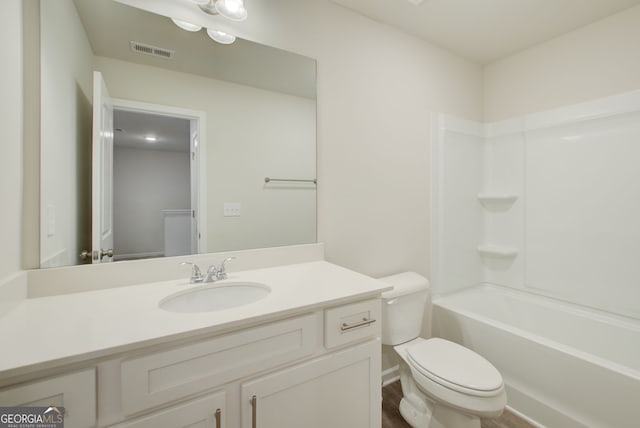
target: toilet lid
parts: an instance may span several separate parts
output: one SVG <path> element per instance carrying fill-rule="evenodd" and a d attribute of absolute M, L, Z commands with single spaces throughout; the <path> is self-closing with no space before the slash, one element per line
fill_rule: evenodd
<path fill-rule="evenodd" d="M 452 342 L 437 338 L 433 338 L 415 344 L 407 349 L 408 359 L 412 366 L 422 374 L 435 382 L 454 390 L 472 395 L 491 395 L 503 387 L 503 380 L 501 375 L 493 365 L 485 359 L 471 350 Z"/>

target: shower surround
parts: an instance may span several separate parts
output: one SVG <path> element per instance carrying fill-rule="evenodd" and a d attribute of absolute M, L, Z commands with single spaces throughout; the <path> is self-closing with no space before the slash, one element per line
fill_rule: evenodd
<path fill-rule="evenodd" d="M 623 355 L 640 357 L 640 213 L 640 91 L 628 93 L 485 125 L 445 115 L 433 116 L 433 244 L 434 332 L 485 354 L 502 372 L 511 391 L 511 407 L 536 421 L 552 426 L 562 420 L 562 426 L 627 426 L 612 415 L 617 414 L 631 425 L 633 406 L 625 401 L 625 391 L 640 394 L 640 367 L 619 362 Z M 500 351 L 506 356 L 532 335 L 562 352 L 550 352 L 548 347 L 531 346 L 519 361 L 495 361 Z M 612 398 L 608 406 L 591 404 L 585 394 L 594 393 Z M 549 369 L 549 376 L 532 378 L 531 374 L 542 360 Z M 551 316 L 547 310 L 538 310 L 540 301 L 553 305 L 559 316 Z M 498 334 L 488 334 L 487 323 L 504 329 Z M 566 371 L 566 367 L 585 367 L 581 374 Z M 552 393 L 561 385 L 570 389 L 563 395 Z M 590 380 L 588 388 L 576 379 Z M 536 327 L 541 325 L 549 327 L 542 333 Z M 477 304 L 469 306 L 470 295 Z M 555 330 L 565 334 L 548 335 Z M 591 372 L 595 360 L 599 366 Z M 575 396 L 585 398 L 574 403 Z"/>

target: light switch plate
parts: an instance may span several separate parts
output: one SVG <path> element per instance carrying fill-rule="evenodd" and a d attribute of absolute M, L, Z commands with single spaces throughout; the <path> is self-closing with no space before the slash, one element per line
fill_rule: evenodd
<path fill-rule="evenodd" d="M 241 214 L 241 204 L 239 203 L 224 203 L 224 217 L 239 217 Z"/>

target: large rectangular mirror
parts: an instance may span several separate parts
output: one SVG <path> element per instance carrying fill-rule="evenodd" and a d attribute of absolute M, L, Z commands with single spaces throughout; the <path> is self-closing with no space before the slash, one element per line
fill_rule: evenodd
<path fill-rule="evenodd" d="M 230 45 L 217 44 L 204 31 L 189 32 L 179 28 L 168 18 L 110 0 L 49 0 L 40 2 L 41 34 L 41 156 L 40 265 L 46 267 L 289 245 L 316 242 L 316 65 L 315 60 L 241 39 Z M 113 124 L 95 114 L 112 109 Z M 102 138 L 101 147 L 93 144 Z"/>

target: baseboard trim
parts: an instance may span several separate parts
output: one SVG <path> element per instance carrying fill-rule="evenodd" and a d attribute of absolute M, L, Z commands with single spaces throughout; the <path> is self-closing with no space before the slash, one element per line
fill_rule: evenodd
<path fill-rule="evenodd" d="M 382 387 L 384 387 L 390 384 L 399 380 L 400 379 L 399 370 L 399 365 L 396 365 L 392 367 L 382 371 Z"/>

